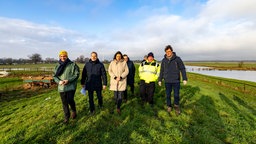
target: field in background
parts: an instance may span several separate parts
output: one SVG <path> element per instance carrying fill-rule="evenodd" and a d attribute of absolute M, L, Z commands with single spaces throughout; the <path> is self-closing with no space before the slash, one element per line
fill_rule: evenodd
<path fill-rule="evenodd" d="M 96 112 L 93 116 L 89 114 L 88 103 L 88 95 L 84 96 L 79 92 L 81 88 L 79 83 L 75 98 L 78 114 L 77 120 L 71 120 L 68 125 L 63 125 L 63 113 L 59 94 L 57 92 L 56 87 L 48 88 L 39 88 L 24 90 L 21 86 L 23 83 L 19 76 L 23 74 L 31 75 L 31 72 L 16 72 L 16 75 L 6 78 L 0 78 L 0 91 L 1 95 L 0 102 L 1 107 L 0 112 L 0 138 L 0 143 L 108 143 L 200 143 L 256 143 L 256 123 L 255 125 L 256 117 L 256 96 L 253 94 L 229 88 L 237 87 L 236 83 L 228 82 L 221 85 L 211 77 L 194 74 L 188 74 L 189 81 L 187 86 L 181 86 L 181 102 L 182 114 L 177 117 L 174 112 L 168 113 L 165 106 L 165 96 L 164 87 L 157 86 L 154 98 L 155 104 L 153 108 L 148 105 L 141 105 L 139 95 L 139 79 L 137 73 L 135 83 L 136 91 L 134 97 L 129 93 L 129 98 L 127 103 L 123 103 L 121 117 L 117 113 L 111 114 L 115 107 L 112 100 L 113 92 L 108 90 L 103 91 L 104 99 L 104 108 L 100 109 L 96 107 Z M 42 74 L 41 72 L 33 72 L 33 75 Z M 95 98 L 96 105 L 97 106 L 97 99 Z M 255 85 L 254 82 L 249 84 Z"/>
<path fill-rule="evenodd" d="M 191 61 L 187 61 L 186 60 L 185 65 L 196 66 L 200 66 L 213 67 L 218 69 L 222 69 L 227 70 L 225 69 L 242 70 L 256 70 L 256 62 L 240 61 L 233 61 L 227 62 L 223 61 L 209 62 L 208 61 L 202 62 Z M 17 65 L 0 65 L 0 71 L 4 69 L 21 68 L 29 68 L 33 69 L 46 68 L 54 68 L 56 64 L 21 64 Z M 80 68 L 82 69 L 84 65 L 83 63 L 77 63 Z"/>
<path fill-rule="evenodd" d="M 233 70 L 231 69 L 236 70 L 256 70 L 256 62 L 241 61 L 237 62 L 233 61 L 229 62 L 218 61 L 216 62 L 185 62 L 185 65 L 196 66 L 200 66 L 213 67 L 213 68 L 226 70 L 228 69 Z"/>

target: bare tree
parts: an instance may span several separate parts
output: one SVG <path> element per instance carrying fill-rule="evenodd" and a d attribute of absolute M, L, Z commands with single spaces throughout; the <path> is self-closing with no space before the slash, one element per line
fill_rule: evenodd
<path fill-rule="evenodd" d="M 48 63 L 54 63 L 58 61 L 59 60 L 57 60 L 53 58 L 49 58 L 49 57 L 45 59 L 45 62 Z"/>
<path fill-rule="evenodd" d="M 19 58 L 17 61 L 17 63 L 22 64 L 24 64 L 29 63 L 29 59 L 27 59 Z"/>
<path fill-rule="evenodd" d="M 13 63 L 13 59 L 11 58 L 6 58 L 5 61 L 6 64 L 12 65 Z"/>
<path fill-rule="evenodd" d="M 238 67 L 241 68 L 244 66 L 244 61 L 241 61 L 238 63 Z"/>
<path fill-rule="evenodd" d="M 42 58 L 40 54 L 36 53 L 34 54 L 33 54 L 30 56 L 28 56 L 31 61 L 35 64 L 37 64 L 37 63 L 42 61 Z"/>
<path fill-rule="evenodd" d="M 79 63 L 84 63 L 85 61 L 85 57 L 83 55 L 79 55 L 81 56 L 77 57 L 75 61 Z"/>
<path fill-rule="evenodd" d="M 89 62 L 90 58 L 86 58 L 85 57 L 84 62 Z"/>

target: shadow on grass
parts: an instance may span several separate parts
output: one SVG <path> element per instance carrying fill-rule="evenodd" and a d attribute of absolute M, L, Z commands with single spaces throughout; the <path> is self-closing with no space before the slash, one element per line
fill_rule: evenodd
<path fill-rule="evenodd" d="M 228 143 L 224 141 L 226 137 L 224 125 L 219 115 L 219 113 L 216 109 L 215 104 L 213 100 L 210 96 L 205 95 L 201 95 L 199 100 L 187 106 L 187 108 L 189 108 L 193 111 L 190 115 L 191 121 L 190 119 L 189 125 L 186 129 L 183 140 L 184 143 L 196 143 L 194 144 L 201 143 Z"/>
<path fill-rule="evenodd" d="M 252 114 L 256 116 L 256 112 L 255 108 L 254 108 L 250 106 L 243 100 L 237 96 L 235 96 L 234 94 L 233 99 L 239 103 L 241 105 L 247 109 L 252 112 Z"/>
<path fill-rule="evenodd" d="M 0 103 L 4 101 L 11 102 L 9 101 L 24 99 L 24 98 L 28 98 L 36 96 L 44 93 L 52 91 L 56 91 L 56 87 L 47 88 L 43 88 L 37 87 L 38 88 L 30 89 L 17 88 L 15 89 L 2 92 L 0 92 L 1 93 L 0 102 Z"/>
<path fill-rule="evenodd" d="M 255 125 L 255 118 L 254 118 L 243 111 L 239 109 L 233 101 L 233 100 L 228 98 L 228 97 L 221 93 L 219 93 L 220 98 L 224 101 L 235 111 L 237 116 L 242 117 L 244 119 L 248 120 L 248 118 L 251 119 L 247 122 L 253 122 L 249 124 L 251 125 Z M 253 115 L 255 115 L 255 111 L 254 108 L 251 107 L 246 104 L 243 100 L 236 96 L 233 96 L 233 99 L 238 102 L 238 104 L 242 105 L 244 107 L 249 111 L 251 111 Z"/>
<path fill-rule="evenodd" d="M 194 87 L 187 85 L 189 86 L 182 86 L 180 92 L 180 106 L 182 107 L 187 104 L 187 103 L 191 101 L 192 97 L 196 95 L 195 94 L 200 92 L 200 88 L 198 87 Z"/>
<path fill-rule="evenodd" d="M 138 98 L 134 97 L 130 97 L 127 103 L 122 103 L 122 114 L 118 115 L 115 111 L 112 113 L 109 111 L 117 109 L 113 102 L 111 98 L 107 101 L 105 101 L 105 105 L 107 105 L 104 110 L 100 112 L 96 112 L 96 114 L 87 118 L 82 118 L 87 120 L 85 121 L 86 125 L 86 128 L 80 129 L 79 133 L 72 138 L 72 143 L 135 143 L 141 140 L 140 139 L 144 139 L 143 140 L 148 142 L 153 141 L 153 138 L 149 136 L 150 126 L 149 128 L 148 123 L 155 115 L 154 111 L 158 107 L 152 108 L 147 105 L 143 106 L 138 104 Z M 141 137 L 136 141 L 136 135 L 140 135 Z"/>
<path fill-rule="evenodd" d="M 140 102 L 140 97 L 137 96 L 129 97 L 129 101 L 127 103 L 123 103 L 122 110 L 122 115 L 120 116 L 115 113 L 111 115 L 108 110 L 115 109 L 112 99 L 105 100 L 105 105 L 107 105 L 107 112 L 103 115 L 94 123 L 89 124 L 90 129 L 84 129 L 79 132 L 79 134 L 73 137 L 72 142 L 76 143 L 139 143 L 158 143 L 162 141 L 161 136 L 171 132 L 167 129 L 165 131 L 161 129 L 165 127 L 166 120 L 171 120 L 168 114 L 166 118 L 158 117 L 157 113 L 163 110 L 162 105 L 165 103 L 164 88 L 158 88 L 158 92 L 154 98 L 156 104 L 153 108 L 146 104 L 142 106 Z M 182 89 L 184 95 L 182 98 L 184 106 L 186 103 L 187 99 L 191 99 L 200 89 L 196 87 L 187 86 Z M 99 116 L 93 116 L 95 118 Z M 168 138 L 172 139 L 171 137 Z"/>
<path fill-rule="evenodd" d="M 40 129 L 25 139 L 17 139 L 14 143 L 22 142 L 23 143 L 161 143 L 163 140 L 168 141 L 180 142 L 191 143 L 208 143 L 209 138 L 221 143 L 225 137 L 225 133 L 223 130 L 223 125 L 215 108 L 213 100 L 208 96 L 203 95 L 196 102 L 194 97 L 201 89 L 197 87 L 185 86 L 181 90 L 181 106 L 185 109 L 192 109 L 193 113 L 189 114 L 185 112 L 178 117 L 170 117 L 162 106 L 165 102 L 164 89 L 163 87 L 157 89 L 162 93 L 157 93 L 154 98 L 156 104 L 153 108 L 146 104 L 143 106 L 139 104 L 140 98 L 137 94 L 139 90 L 135 91 L 136 95 L 132 96 L 128 93 L 130 96 L 127 103 L 122 103 L 122 114 L 118 115 L 117 113 L 111 114 L 110 110 L 115 109 L 112 98 L 114 93 L 108 91 L 103 93 L 104 95 L 104 108 L 100 110 L 96 108 L 96 112 L 93 116 L 88 114 L 88 97 L 84 98 L 76 103 L 80 105 L 78 111 L 78 116 L 76 120 L 71 120 L 68 125 L 61 124 L 63 119 L 59 119 L 60 115 L 62 116 L 61 102 L 59 102 L 59 113 L 55 116 L 56 112 L 49 112 L 50 115 L 54 115 L 55 122 L 48 122 L 47 118 L 44 119 L 39 126 Z M 184 121 L 184 117 L 190 117 L 190 121 Z M 168 124 L 173 124 L 169 129 L 165 126 Z M 173 129 L 177 130 L 177 133 L 173 134 L 172 128 Z M 182 139 L 178 139 L 180 135 L 182 135 Z M 97 102 L 95 99 L 95 106 L 97 106 Z M 178 123 L 186 123 L 181 125 Z M 16 136 L 21 138 L 24 136 Z M 26 135 L 21 133 L 20 133 L 20 135 Z"/>
<path fill-rule="evenodd" d="M 238 143 L 242 143 L 246 141 L 246 143 L 255 143 L 255 119 L 254 114 L 255 116 L 255 110 L 244 102 L 243 100 L 236 96 L 233 96 L 233 99 L 228 97 L 222 93 L 219 93 L 220 98 L 226 103 L 227 110 L 225 111 L 228 113 L 230 113 L 230 115 L 226 116 L 224 115 L 226 120 L 229 124 L 226 129 L 229 131 L 232 130 L 232 132 L 228 132 L 237 136 L 232 139 Z M 233 131 L 233 127 L 235 126 L 235 128 Z M 235 119 L 236 119 L 236 121 L 232 120 Z M 244 133 L 246 130 L 246 134 Z"/>
<path fill-rule="evenodd" d="M 242 112 L 236 105 L 233 101 L 223 94 L 221 93 L 219 93 L 221 99 L 227 103 L 234 111 L 245 119 L 250 118 L 252 120 L 254 120 L 254 118 Z M 254 108 L 253 108 L 249 106 L 242 100 L 238 97 L 237 96 L 233 96 L 233 99 L 239 103 L 237 104 L 239 104 L 246 108 L 250 111 L 252 111 L 252 112 L 255 116 L 255 112 Z"/>

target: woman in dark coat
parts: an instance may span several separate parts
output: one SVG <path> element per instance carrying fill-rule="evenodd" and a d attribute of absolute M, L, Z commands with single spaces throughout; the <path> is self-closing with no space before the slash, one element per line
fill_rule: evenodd
<path fill-rule="evenodd" d="M 83 69 L 81 83 L 82 87 L 88 90 L 89 98 L 90 113 L 94 113 L 95 109 L 93 94 L 93 93 L 95 90 L 97 95 L 99 107 L 102 107 L 103 103 L 102 94 L 102 89 L 105 89 L 107 85 L 107 77 L 105 68 L 103 64 L 99 60 L 96 52 L 92 52 L 91 55 L 90 61 L 86 63 Z M 103 86 L 102 84 L 103 81 Z"/>
<path fill-rule="evenodd" d="M 125 61 L 126 61 L 129 71 L 129 74 L 127 76 L 127 87 L 129 84 L 130 88 L 130 89 L 132 93 L 133 96 L 134 94 L 134 83 L 135 71 L 135 67 L 133 61 L 131 61 L 129 57 L 127 56 L 129 55 L 124 54 L 123 56 Z M 124 101 L 126 102 L 128 97 L 127 94 L 127 88 L 124 92 Z"/>

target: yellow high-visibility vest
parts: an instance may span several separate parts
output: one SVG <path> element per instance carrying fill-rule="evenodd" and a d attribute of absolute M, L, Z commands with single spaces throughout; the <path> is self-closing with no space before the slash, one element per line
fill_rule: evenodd
<path fill-rule="evenodd" d="M 147 60 L 143 62 L 142 62 L 140 66 L 139 67 L 139 76 L 141 80 L 145 80 L 146 83 L 154 82 L 158 79 L 160 72 L 160 66 L 156 61 L 156 60 L 151 61 L 153 62 L 148 62 L 148 60 Z"/>

